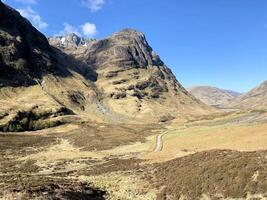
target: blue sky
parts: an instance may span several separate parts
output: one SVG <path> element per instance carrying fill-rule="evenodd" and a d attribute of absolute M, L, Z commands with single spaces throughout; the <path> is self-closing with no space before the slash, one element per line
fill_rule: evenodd
<path fill-rule="evenodd" d="M 170 67 L 180 82 L 186 87 L 197 85 L 209 85 L 244 92 L 249 90 L 267 79 L 267 0 L 261 0 L 5 0 L 6 3 L 19 10 L 34 23 L 39 30 L 48 36 L 74 31 L 84 36 L 100 39 L 124 28 L 133 28 L 145 33 L 148 41 L 155 51 L 159 54 L 166 65 Z"/>

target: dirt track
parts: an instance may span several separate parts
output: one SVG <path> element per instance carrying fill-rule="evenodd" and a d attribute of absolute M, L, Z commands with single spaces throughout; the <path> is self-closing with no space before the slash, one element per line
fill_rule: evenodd
<path fill-rule="evenodd" d="M 163 142 L 162 137 L 169 131 L 164 131 L 164 132 L 158 135 L 157 135 L 155 148 L 154 151 L 154 152 L 158 152 L 162 150 L 163 146 Z"/>

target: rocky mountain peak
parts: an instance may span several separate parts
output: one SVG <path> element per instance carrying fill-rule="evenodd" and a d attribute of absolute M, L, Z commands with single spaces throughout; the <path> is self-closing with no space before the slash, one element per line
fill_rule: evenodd
<path fill-rule="evenodd" d="M 63 40 L 66 40 L 64 41 L 72 43 L 78 46 L 82 44 L 82 42 L 83 44 L 85 39 L 81 37 L 80 37 L 74 33 L 69 33 L 71 34 L 67 34 L 64 38 L 63 36 Z"/>
<path fill-rule="evenodd" d="M 146 40 L 144 33 L 143 33 L 139 31 L 134 29 L 126 28 L 127 29 L 123 29 L 113 34 L 111 37 L 124 37 L 125 39 L 129 38 L 127 39 L 132 38 L 138 38 L 142 40 Z"/>
<path fill-rule="evenodd" d="M 146 39 L 144 34 L 135 30 L 131 29 L 124 29 L 116 33 L 106 39 L 100 40 L 93 44 L 88 51 L 91 56 L 88 64 L 90 64 L 94 66 L 98 66 L 98 68 L 107 67 L 106 62 L 109 59 L 109 65 L 114 65 L 125 68 L 126 67 L 136 67 L 145 68 L 149 66 L 160 66 L 165 65 L 156 53 L 155 53 L 148 43 Z M 91 53 L 89 52 L 93 52 L 93 56 Z"/>
<path fill-rule="evenodd" d="M 63 36 L 59 36 L 49 37 L 48 39 L 50 43 L 57 47 L 62 48 L 71 48 L 86 47 L 92 42 L 96 40 L 92 39 L 88 39 L 77 35 L 78 34 L 72 33 L 70 33 Z"/>
<path fill-rule="evenodd" d="M 110 65 L 114 65 L 124 67 L 141 67 L 156 66 L 160 66 L 164 65 L 163 61 L 160 58 L 153 50 L 148 43 L 144 34 L 136 30 L 132 29 L 124 29 L 116 33 L 115 33 L 109 37 L 100 40 L 96 40 L 80 37 L 74 33 L 63 36 L 50 37 L 49 40 L 50 44 L 59 48 L 64 49 L 67 53 L 75 56 L 80 58 L 88 64 L 94 68 L 100 68 L 107 67 Z"/>
<path fill-rule="evenodd" d="M 157 66 L 164 65 L 163 61 L 160 58 L 150 46 L 147 41 L 145 36 L 143 33 L 133 29 L 124 29 L 112 35 L 109 39 L 115 42 L 120 45 L 118 45 L 117 49 L 120 50 L 123 48 L 128 53 L 129 59 L 131 56 L 131 58 L 136 64 L 137 62 L 139 66 L 144 67 L 151 65 L 155 65 Z"/>

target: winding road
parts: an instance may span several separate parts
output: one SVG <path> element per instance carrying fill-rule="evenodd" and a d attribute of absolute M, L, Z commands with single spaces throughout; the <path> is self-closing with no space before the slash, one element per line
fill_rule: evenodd
<path fill-rule="evenodd" d="M 154 151 L 155 152 L 160 152 L 162 150 L 163 146 L 163 142 L 162 137 L 169 131 L 165 131 L 161 133 L 162 134 L 157 135 L 155 148 Z"/>

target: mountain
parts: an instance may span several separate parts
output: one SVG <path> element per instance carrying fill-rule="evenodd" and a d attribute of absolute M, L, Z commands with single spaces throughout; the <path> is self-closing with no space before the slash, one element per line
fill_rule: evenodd
<path fill-rule="evenodd" d="M 214 87 L 206 86 L 198 86 L 196 87 L 192 87 L 187 89 L 190 93 L 200 100 L 208 105 L 210 105 L 218 108 L 222 108 L 227 107 L 229 103 L 233 101 L 234 99 L 240 95 L 240 93 L 229 90 L 226 90 Z"/>
<path fill-rule="evenodd" d="M 73 34 L 62 37 L 47 38 L 32 26 L 30 22 L 24 18 L 16 11 L 0 1 L 0 64 L 1 68 L 0 77 L 0 131 L 20 131 L 35 130 L 54 126 L 77 119 L 88 121 L 118 123 L 151 123 L 170 120 L 174 117 L 184 117 L 188 115 L 196 115 L 209 113 L 212 109 L 199 101 L 187 92 L 177 80 L 170 70 L 148 44 L 143 33 L 134 30 L 126 29 L 102 40 L 85 39 Z"/>
<path fill-rule="evenodd" d="M 43 35 L 31 25 L 29 21 L 24 18 L 15 10 L 6 5 L 0 1 L 0 65 L 1 69 L 0 74 L 0 131 L 11 131 L 34 130 L 57 125 L 61 123 L 65 120 L 64 116 L 72 116 L 79 106 L 75 106 L 71 99 L 79 95 L 82 90 L 87 91 L 87 93 L 94 93 L 94 88 L 91 86 L 97 78 L 97 74 L 85 64 L 76 60 L 53 47 L 49 45 L 48 41 L 44 35 Z"/>
<path fill-rule="evenodd" d="M 149 45 L 144 34 L 132 29 L 124 29 L 104 39 L 96 40 L 82 38 L 74 34 L 49 38 L 50 44 L 60 49 L 66 53 L 87 64 L 98 73 L 98 78 L 95 83 L 97 87 L 102 94 L 102 104 L 106 107 L 120 115 L 138 119 L 157 119 L 166 118 L 166 116 L 181 116 L 191 114 L 203 114 L 211 110 L 210 108 L 199 101 L 187 92 L 177 80 L 171 71 Z"/>
<path fill-rule="evenodd" d="M 236 98 L 237 97 L 241 95 L 242 93 L 230 90 L 224 90 L 227 92 L 231 95 Z"/>
<path fill-rule="evenodd" d="M 267 110 L 267 81 L 266 81 L 262 83 L 262 84 L 248 92 L 240 96 L 233 101 L 230 105 L 232 107 L 241 108 L 241 109 L 260 110 Z"/>
<path fill-rule="evenodd" d="M 71 64 L 67 65 L 58 57 L 63 56 L 56 50 L 50 46 L 45 36 L 38 31 L 24 18 L 22 18 L 18 12 L 0 2 L 0 19 L 1 17 L 0 26 L 0 43 L 1 47 L 0 52 L 1 75 L 0 73 L 1 86 L 27 86 L 36 84 L 35 79 L 41 80 L 44 75 L 51 74 L 62 77 L 66 77 L 70 75 L 69 70 L 82 70 L 80 69 L 74 69 Z M 96 75 L 91 69 L 91 78 L 94 79 Z"/>

